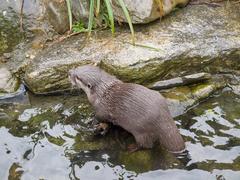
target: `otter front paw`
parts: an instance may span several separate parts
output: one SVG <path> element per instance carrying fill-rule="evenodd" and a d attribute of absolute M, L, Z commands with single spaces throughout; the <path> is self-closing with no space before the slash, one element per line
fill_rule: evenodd
<path fill-rule="evenodd" d="M 127 149 L 129 153 L 132 153 L 137 151 L 141 149 L 137 144 L 131 144 L 127 146 Z"/>
<path fill-rule="evenodd" d="M 94 133 L 97 134 L 105 135 L 108 131 L 109 127 L 109 124 L 105 123 L 100 123 L 94 126 Z"/>

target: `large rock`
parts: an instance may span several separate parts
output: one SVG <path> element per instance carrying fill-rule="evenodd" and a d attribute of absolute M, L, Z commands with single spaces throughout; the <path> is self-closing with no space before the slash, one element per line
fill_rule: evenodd
<path fill-rule="evenodd" d="M 24 79 L 31 90 L 35 93 L 43 93 L 70 88 L 70 84 L 67 75 L 68 70 L 73 67 L 86 63 L 93 62 L 98 62 L 104 68 L 117 76 L 124 81 L 129 81 L 147 85 L 156 80 L 165 79 L 186 75 L 198 72 L 207 72 L 214 73 L 223 72 L 240 69 L 240 25 L 239 21 L 240 17 L 240 4 L 236 4 L 230 7 L 211 7 L 203 5 L 188 6 L 180 11 L 173 13 L 161 21 L 154 24 L 136 29 L 136 45 L 131 45 L 131 37 L 130 33 L 124 30 L 120 32 L 113 38 L 108 31 L 99 32 L 87 41 L 85 35 L 80 35 L 69 39 L 46 49 L 39 54 L 27 68 Z"/>
<path fill-rule="evenodd" d="M 10 52 L 16 44 L 18 44 L 23 38 L 23 33 L 20 32 L 19 25 L 19 20 L 18 16 L 14 13 L 13 14 L 12 9 L 6 7 L 4 7 L 10 3 L 8 0 L 6 3 L 2 2 L 4 0 L 0 0 L 0 42 L 0 57 L 3 53 L 8 52 Z M 17 0 L 16 4 L 18 2 Z"/>
<path fill-rule="evenodd" d="M 39 28 L 43 25 L 44 18 L 45 8 L 42 2 L 42 0 L 38 1 L 32 0 L 27 0 L 29 1 L 24 1 L 22 12 L 23 12 L 23 26 L 26 28 Z M 8 0 L 0 0 L 0 5 L 1 3 L 0 10 L 0 11 L 3 15 L 6 18 L 10 21 L 15 23 L 17 24 L 19 28 L 19 15 L 21 12 L 21 6 L 22 1 Z"/>
<path fill-rule="evenodd" d="M 29 31 L 29 30 L 35 33 L 37 31 L 42 31 L 46 34 L 52 35 L 54 32 L 54 30 L 59 33 L 64 33 L 69 28 L 67 8 L 66 3 L 65 1 L 53 0 L 38 0 L 40 1 L 32 0 L 27 0 L 29 1 L 24 1 L 23 8 L 23 26 L 25 31 Z M 7 18 L 12 22 L 17 22 L 19 28 L 19 15 L 21 12 L 21 6 L 22 1 L 8 0 L 0 0 L 0 12 Z"/>
<path fill-rule="evenodd" d="M 42 4 L 42 0 L 41 1 L 31 0 L 27 0 L 29 1 L 25 1 L 23 8 L 23 13 L 24 13 L 26 17 L 27 15 L 29 19 L 30 17 L 31 16 L 36 17 L 41 16 L 44 10 L 41 4 Z M 20 14 L 21 9 L 22 1 L 10 0 L 0 0 L 1 6 L 0 5 L 0 10 L 3 14 L 3 15 L 7 17 L 12 16 L 11 12 L 17 12 L 15 13 Z"/>
<path fill-rule="evenodd" d="M 53 0 L 43 0 L 46 10 L 46 14 L 50 23 L 58 33 L 62 33 L 61 34 L 65 32 L 69 29 L 69 20 L 68 15 L 67 6 L 65 1 Z"/>
<path fill-rule="evenodd" d="M 88 21 L 89 9 L 89 1 L 87 0 L 72 0 L 72 13 L 75 19 L 78 19 L 76 20 L 86 22 Z"/>
<path fill-rule="evenodd" d="M 131 17 L 132 23 L 136 24 L 143 23 L 147 23 L 155 20 L 169 13 L 178 5 L 183 6 L 187 4 L 189 0 L 124 0 L 124 2 L 128 10 Z M 126 22 L 127 22 L 127 20 L 120 5 L 119 6 L 118 1 L 112 1 L 113 8 L 114 14 L 114 18 L 119 21 Z"/>
<path fill-rule="evenodd" d="M 3 53 L 8 52 L 10 52 L 16 44 L 17 44 L 23 39 L 23 35 L 19 30 L 19 26 L 14 23 L 13 22 L 8 20 L 1 15 L 0 16 L 0 57 Z"/>
<path fill-rule="evenodd" d="M 0 94 L 5 93 L 11 93 L 16 91 L 18 87 L 19 83 L 16 78 L 14 78 L 9 70 L 5 67 L 0 67 L 0 80 L 1 78 L 0 85 Z"/>
<path fill-rule="evenodd" d="M 171 115 L 174 117 L 178 116 L 185 113 L 184 112 L 188 109 L 202 100 L 205 99 L 215 92 L 219 89 L 223 88 L 226 84 L 225 80 L 221 77 L 215 77 L 214 79 L 208 82 L 203 83 L 189 86 L 182 86 L 162 91 L 163 96 L 167 99 L 168 104 Z"/>
<path fill-rule="evenodd" d="M 0 64 L 0 105 L 3 104 L 27 104 L 29 103 L 28 99 L 28 95 L 26 94 L 26 90 L 24 86 L 25 85 L 20 84 L 19 79 L 17 79 L 7 67 Z M 8 117 L 6 116 L 0 112 L 0 120 L 2 115 L 3 117 L 1 118 Z"/>

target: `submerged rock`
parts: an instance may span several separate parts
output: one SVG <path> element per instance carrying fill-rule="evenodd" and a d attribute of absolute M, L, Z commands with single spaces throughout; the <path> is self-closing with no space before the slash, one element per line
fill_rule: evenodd
<path fill-rule="evenodd" d="M 33 61 L 27 68 L 24 79 L 30 90 L 37 94 L 42 93 L 46 93 L 58 90 L 62 90 L 70 88 L 70 84 L 67 75 L 68 70 L 74 67 L 87 63 L 100 63 L 100 66 L 124 81 L 138 83 L 147 85 L 157 80 L 187 75 L 199 72 L 208 72 L 215 73 L 228 71 L 232 69 L 236 70 L 240 68 L 240 25 L 239 21 L 240 15 L 239 9 L 240 3 L 230 7 L 217 7 L 215 8 L 203 5 L 197 6 L 189 6 L 166 17 L 161 22 L 157 22 L 145 27 L 140 27 L 136 29 L 136 44 L 135 46 L 130 43 L 131 36 L 129 32 L 122 31 L 113 38 L 108 31 L 99 32 L 86 41 L 85 35 L 75 36 L 65 41 L 45 49 L 33 59 Z"/>
<path fill-rule="evenodd" d="M 210 79 L 211 77 L 212 76 L 208 73 L 196 73 L 198 74 L 186 75 L 188 76 L 179 77 L 167 80 L 159 81 L 153 84 L 150 88 L 157 90 L 165 89 L 174 87 L 186 85 L 190 84 L 194 84 L 202 82 Z"/>
<path fill-rule="evenodd" d="M 120 163 L 125 165 L 128 170 L 136 171 L 138 173 L 144 172 L 144 170 L 159 169 L 179 168 L 183 167 L 183 165 L 176 156 L 162 148 L 158 145 L 157 147 L 157 145 L 152 149 L 144 150 L 140 150 L 133 153 L 130 153 L 126 151 L 120 151 L 119 156 L 118 154 L 119 161 Z M 141 165 L 141 166 L 138 165 L 142 164 Z"/>
<path fill-rule="evenodd" d="M 0 67 L 0 80 L 1 78 L 0 85 L 0 104 L 18 103 L 22 103 L 23 104 L 28 103 L 28 95 L 26 94 L 26 90 L 23 84 L 20 84 L 19 80 L 14 76 L 12 74 L 9 70 L 9 69 L 4 66 L 2 67 Z"/>
<path fill-rule="evenodd" d="M 226 86 L 226 83 L 223 78 L 214 78 L 213 80 L 203 83 L 187 86 L 183 86 L 172 88 L 173 89 L 164 90 L 161 92 L 165 98 L 167 98 L 169 109 L 172 116 L 175 117 L 180 115 L 186 112 L 189 108 L 198 103 L 202 100 L 208 97 L 212 94 L 217 90 L 222 88 Z"/>

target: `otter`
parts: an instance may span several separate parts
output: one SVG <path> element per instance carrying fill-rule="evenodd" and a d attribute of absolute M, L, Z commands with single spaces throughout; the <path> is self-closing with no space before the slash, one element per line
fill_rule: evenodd
<path fill-rule="evenodd" d="M 96 118 L 102 122 L 108 122 L 121 127 L 133 135 L 136 141 L 138 148 L 152 148 L 155 142 L 157 141 L 169 151 L 174 153 L 181 152 L 185 149 L 185 144 L 173 119 L 170 114 L 165 98 L 158 92 L 147 88 L 141 85 L 132 83 L 125 83 L 96 66 L 90 65 L 84 65 L 69 71 L 69 77 L 72 84 L 83 90 L 86 94 L 90 103 L 93 107 L 95 112 Z"/>

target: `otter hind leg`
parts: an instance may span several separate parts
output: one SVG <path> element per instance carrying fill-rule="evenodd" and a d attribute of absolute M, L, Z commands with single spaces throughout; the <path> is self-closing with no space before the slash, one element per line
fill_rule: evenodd
<path fill-rule="evenodd" d="M 178 131 L 177 131 L 173 133 L 171 133 L 171 130 L 168 135 L 169 136 L 166 136 L 160 135 L 159 140 L 160 140 L 160 144 L 164 146 L 167 150 L 173 153 L 179 153 L 185 150 L 185 144 L 182 137 L 179 133 Z"/>
<path fill-rule="evenodd" d="M 138 135 L 134 135 L 136 141 L 138 146 L 144 148 L 148 148 L 146 149 L 151 148 L 152 148 L 154 143 L 154 139 L 151 135 L 147 134 L 136 134 Z"/>

